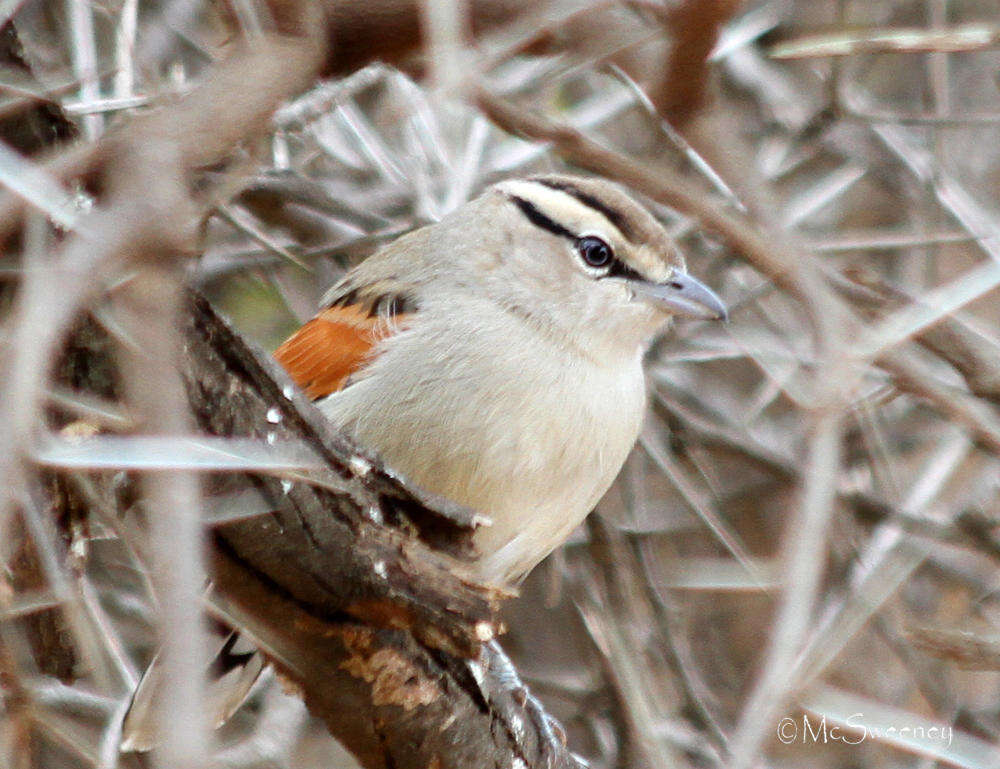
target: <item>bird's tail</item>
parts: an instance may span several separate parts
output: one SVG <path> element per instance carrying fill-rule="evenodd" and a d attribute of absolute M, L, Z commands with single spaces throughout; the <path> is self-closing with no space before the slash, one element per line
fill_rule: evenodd
<path fill-rule="evenodd" d="M 263 657 L 252 643 L 233 629 L 223 638 L 210 664 L 205 695 L 208 713 L 215 729 L 221 727 L 244 702 L 266 663 Z M 156 655 L 138 683 L 122 725 L 121 752 L 142 752 L 152 750 L 157 744 L 157 714 L 166 684 L 160 656 Z"/>

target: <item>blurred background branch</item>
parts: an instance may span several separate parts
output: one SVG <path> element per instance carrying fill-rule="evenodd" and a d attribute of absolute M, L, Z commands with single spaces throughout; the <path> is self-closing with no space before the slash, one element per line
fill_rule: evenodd
<path fill-rule="evenodd" d="M 13 767 L 145 766 L 145 758 L 117 751 L 121 717 L 137 678 L 162 640 L 177 683 L 158 766 L 446 766 L 574 764 L 573 750 L 596 766 L 994 766 L 1000 725 L 995 661 L 1000 359 L 996 309 L 998 118 L 996 9 L 986 2 L 799 0 L 656 2 L 472 0 L 466 3 L 261 0 L 26 3 L 0 3 L 0 309 L 0 387 L 0 762 Z M 499 178 L 567 167 L 625 183 L 667 224 L 698 273 L 723 292 L 733 312 L 727 329 L 681 324 L 648 353 L 651 407 L 641 443 L 593 519 L 527 580 L 515 602 L 465 582 L 460 565 L 472 518 L 413 492 L 326 429 L 252 344 L 270 348 L 312 311 L 324 287 L 386 240 L 446 214 Z M 197 727 L 204 613 L 246 630 L 277 665 L 215 738 Z M 815 741 L 800 732 L 804 716 L 867 729 L 859 742 Z M 468 664 L 506 626 L 502 641 L 543 710 L 500 655 Z M 777 730 L 786 717 L 800 727 L 792 741 Z M 200 589 L 206 570 L 218 580 L 213 594 Z"/>

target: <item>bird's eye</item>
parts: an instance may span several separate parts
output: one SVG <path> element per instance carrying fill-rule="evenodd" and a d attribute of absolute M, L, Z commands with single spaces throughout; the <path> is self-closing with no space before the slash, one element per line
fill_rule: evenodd
<path fill-rule="evenodd" d="M 576 247 L 579 254 L 582 259 L 588 266 L 596 268 L 605 267 L 609 266 L 614 259 L 614 255 L 610 246 L 598 237 L 588 236 L 577 240 Z"/>

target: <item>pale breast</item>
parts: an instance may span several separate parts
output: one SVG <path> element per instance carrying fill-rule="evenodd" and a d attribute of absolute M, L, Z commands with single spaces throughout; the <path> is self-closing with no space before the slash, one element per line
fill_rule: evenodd
<path fill-rule="evenodd" d="M 319 404 L 331 419 L 419 485 L 486 514 L 494 524 L 477 532 L 478 576 L 487 581 L 508 582 L 518 579 L 566 538 L 609 488 L 637 437 L 644 409 L 645 395 L 640 356 L 605 366 L 538 339 L 529 327 L 479 318 L 475 328 L 438 327 L 431 321 L 396 334 L 356 383 Z"/>

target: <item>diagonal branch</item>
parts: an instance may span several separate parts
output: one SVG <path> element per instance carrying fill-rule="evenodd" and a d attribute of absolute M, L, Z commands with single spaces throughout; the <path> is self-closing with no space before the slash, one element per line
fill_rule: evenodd
<path fill-rule="evenodd" d="M 372 458 L 329 431 L 321 414 L 298 393 L 272 359 L 248 346 L 200 297 L 191 295 L 184 304 L 182 326 L 185 353 L 182 371 L 194 420 L 204 431 L 221 436 L 255 436 L 266 442 L 294 441 L 309 446 L 326 470 L 310 479 L 294 482 L 248 473 L 214 477 L 214 490 L 229 493 L 251 490 L 269 500 L 270 513 L 223 523 L 212 530 L 211 571 L 224 611 L 255 638 L 289 684 L 366 767 L 480 766 L 581 767 L 554 734 L 548 718 L 526 692 L 495 645 L 486 642 L 502 629 L 494 616 L 502 593 L 465 580 L 461 562 L 477 519 L 465 510 L 411 489 Z M 86 372 L 106 370 L 93 359 L 101 347 L 85 336 L 103 333 L 89 325 L 73 343 L 78 379 L 86 386 Z M 95 477 L 93 484 L 114 483 L 107 475 Z M 66 504 L 85 504 L 82 496 Z"/>

